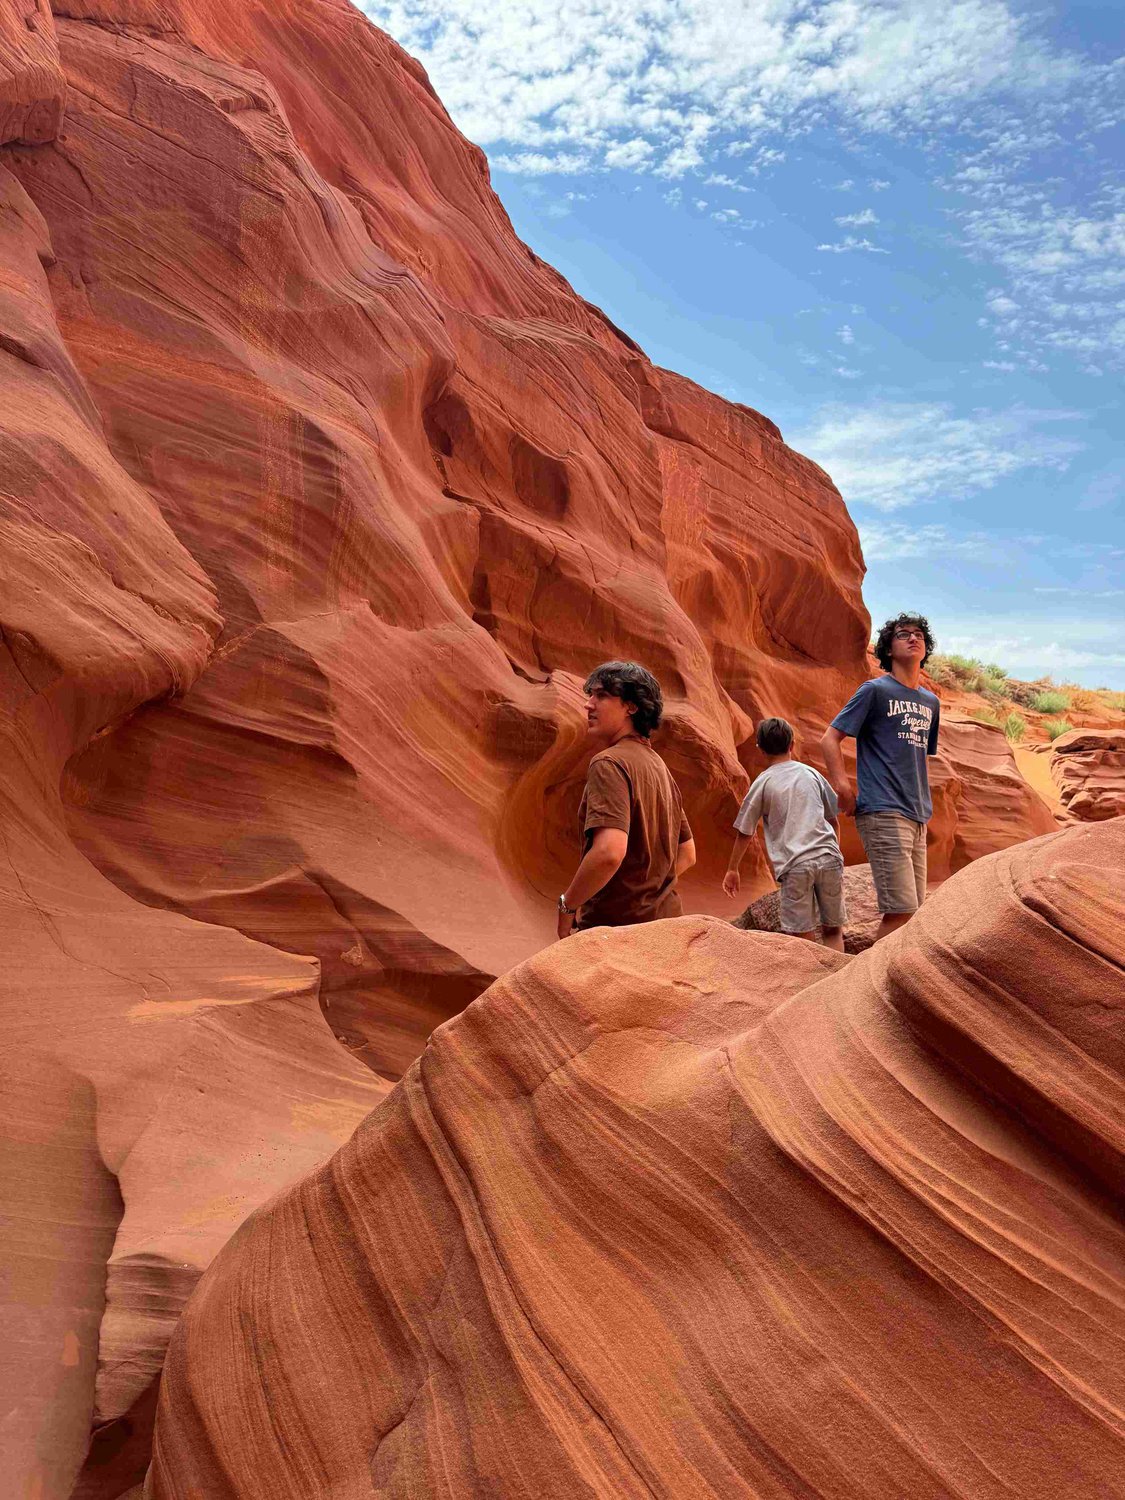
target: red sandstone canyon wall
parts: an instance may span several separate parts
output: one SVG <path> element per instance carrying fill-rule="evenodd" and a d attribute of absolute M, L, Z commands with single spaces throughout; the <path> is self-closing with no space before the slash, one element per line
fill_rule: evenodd
<path fill-rule="evenodd" d="M 309 1493 L 417 1497 L 723 1496 L 733 1500 L 1056 1497 L 1097 1500 L 1119 1493 L 1123 1469 L 1120 1301 L 1125 1234 L 1113 1201 L 1125 1183 L 1122 1053 L 1125 820 L 1051 835 L 976 862 L 948 881 L 905 930 L 856 958 L 701 917 L 581 935 L 520 966 L 438 1034 L 395 1091 L 329 1163 L 247 1222 L 210 1268 L 175 1333 L 166 1366 L 148 1500 Z"/>
<path fill-rule="evenodd" d="M 11 1231 L 3 1299 L 6 1472 L 18 1494 L 103 1496 L 123 1494 L 143 1475 L 162 1351 L 195 1278 L 250 1210 L 333 1152 L 418 1055 L 428 1034 L 551 936 L 553 898 L 569 871 L 585 751 L 578 690 L 588 667 L 608 655 L 637 655 L 660 675 L 670 702 L 661 747 L 682 785 L 703 854 L 688 904 L 714 906 L 730 816 L 753 768 L 752 724 L 766 710 L 791 717 L 809 745 L 863 673 L 868 628 L 857 535 L 827 474 L 785 446 L 773 423 L 659 368 L 517 239 L 490 186 L 483 155 L 457 134 L 419 67 L 341 0 L 56 0 L 8 0 L 0 14 L 0 539 L 3 550 L 0 752 L 5 1051 L 3 1194 Z M 981 784 L 1007 811 L 993 819 L 965 777 L 940 826 L 948 867 L 1039 830 L 985 771 Z"/>

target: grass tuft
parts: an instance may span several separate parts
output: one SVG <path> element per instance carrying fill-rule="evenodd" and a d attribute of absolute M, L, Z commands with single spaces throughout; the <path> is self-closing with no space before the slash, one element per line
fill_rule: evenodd
<path fill-rule="evenodd" d="M 1006 684 L 1006 670 L 995 663 L 986 663 L 954 653 L 936 653 L 928 659 L 925 669 L 932 679 L 946 687 L 956 687 L 966 692 L 987 694 L 991 699 L 994 695 L 1004 696 L 1002 691 Z"/>
<path fill-rule="evenodd" d="M 1052 720 L 1045 723 L 1044 728 L 1049 738 L 1052 742 L 1061 736 L 1071 731 L 1073 726 L 1065 720 Z"/>
<path fill-rule="evenodd" d="M 1027 727 L 1026 721 L 1020 713 L 1010 712 L 1003 721 L 1002 727 L 1009 742 L 1013 744 L 1018 744 L 1024 739 Z"/>
<path fill-rule="evenodd" d="M 1057 713 L 1066 710 L 1071 707 L 1071 699 L 1069 694 L 1058 689 L 1044 689 L 1032 694 L 1027 705 L 1034 711 L 1040 713 Z"/>

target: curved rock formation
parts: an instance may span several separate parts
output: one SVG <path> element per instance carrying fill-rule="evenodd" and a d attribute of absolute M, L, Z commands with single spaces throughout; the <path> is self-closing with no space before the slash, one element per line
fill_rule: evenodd
<path fill-rule="evenodd" d="M 553 898 L 568 870 L 585 754 L 577 688 L 597 658 L 632 652 L 661 674 L 670 700 L 662 747 L 683 787 L 704 856 L 688 903 L 716 905 L 730 818 L 756 764 L 750 730 L 764 711 L 785 713 L 811 743 L 865 669 L 858 537 L 828 476 L 786 447 L 773 423 L 660 369 L 518 240 L 490 187 L 484 157 L 456 133 L 419 67 L 342 0 L 58 0 L 10 0 L 0 12 L 0 536 L 6 562 L 0 657 L 0 903 L 15 955 L 5 983 L 4 1209 L 12 1222 L 0 1371 L 7 1388 L 5 1486 L 47 1500 L 68 1496 L 95 1424 L 81 1495 L 118 1496 L 140 1477 L 161 1349 L 195 1277 L 244 1213 L 336 1148 L 442 1022 L 550 936 Z M 1003 839 L 1035 830 L 1011 817 Z"/>
<path fill-rule="evenodd" d="M 1049 764 L 1050 774 L 1058 790 L 1064 811 L 1069 817 L 1084 821 L 1101 821 L 1125 814 L 1125 729 L 1085 729 L 1066 733 L 1052 742 Z"/>
<path fill-rule="evenodd" d="M 929 828 L 929 880 L 940 880 L 983 855 L 1054 830 L 1057 825 L 1052 811 L 1022 774 L 1002 729 L 943 711 L 938 753 L 929 764 L 934 812 Z"/>
<path fill-rule="evenodd" d="M 945 885 L 906 929 L 855 959 L 699 918 L 577 937 L 520 966 L 438 1034 L 399 1086 L 331 1162 L 248 1221 L 208 1271 L 173 1337 L 163 1382 L 148 1500 L 310 1494 L 570 1496 L 953 1497 L 1062 1496 L 1082 1500 L 1118 1493 L 1125 1453 L 1121 1424 L 1125 1234 L 1112 1202 L 1125 1183 L 1125 987 L 1122 983 L 1125 823 L 1058 834 L 973 864 Z"/>

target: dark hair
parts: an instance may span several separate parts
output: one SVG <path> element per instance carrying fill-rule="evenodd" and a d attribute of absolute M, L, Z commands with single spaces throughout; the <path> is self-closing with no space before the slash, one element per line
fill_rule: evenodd
<path fill-rule="evenodd" d="M 645 739 L 660 726 L 663 714 L 663 699 L 661 689 L 655 677 L 639 664 L 628 661 L 611 661 L 599 665 L 586 679 L 584 690 L 588 695 L 596 686 L 627 704 L 635 706 L 632 722 L 635 732 Z"/>
<path fill-rule="evenodd" d="M 905 612 L 885 622 L 876 639 L 873 651 L 884 671 L 890 671 L 892 663 L 891 651 L 892 641 L 896 629 L 903 626 L 912 626 L 920 629 L 923 633 L 926 649 L 922 662 L 923 667 L 935 649 L 935 642 L 927 619 L 923 615 Z"/>
<path fill-rule="evenodd" d="M 792 747 L 794 740 L 794 730 L 787 720 L 777 717 L 771 717 L 759 722 L 756 733 L 757 745 L 762 753 L 769 756 L 782 755 Z"/>

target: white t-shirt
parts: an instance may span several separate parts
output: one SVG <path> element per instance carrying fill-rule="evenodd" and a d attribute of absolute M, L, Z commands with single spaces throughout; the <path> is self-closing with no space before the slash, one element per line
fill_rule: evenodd
<path fill-rule="evenodd" d="M 797 864 L 834 855 L 843 862 L 835 833 L 828 819 L 838 816 L 838 802 L 835 792 L 823 776 L 812 767 L 797 761 L 785 761 L 768 767 L 754 780 L 734 822 L 735 830 L 747 836 L 752 836 L 760 818 L 764 822 L 767 852 L 778 883 Z"/>

